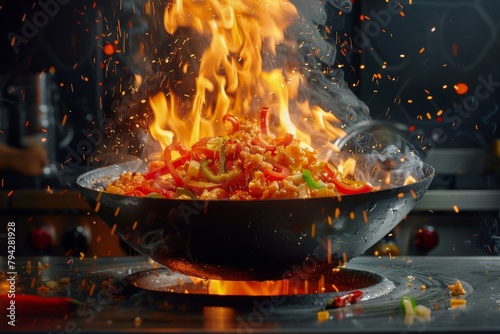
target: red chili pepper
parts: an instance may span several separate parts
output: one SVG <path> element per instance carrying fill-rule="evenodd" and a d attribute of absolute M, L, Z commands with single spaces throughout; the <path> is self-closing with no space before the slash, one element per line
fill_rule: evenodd
<path fill-rule="evenodd" d="M 239 120 L 234 116 L 230 114 L 226 114 L 222 116 L 222 121 L 226 123 L 230 123 L 231 127 L 230 132 L 229 130 L 228 134 L 233 134 L 238 131 L 239 127 Z"/>
<path fill-rule="evenodd" d="M 195 156 L 198 161 L 200 161 L 204 158 L 213 159 L 217 159 L 218 157 L 218 151 L 216 150 L 212 150 L 210 149 L 206 146 L 208 142 L 213 137 L 204 137 L 190 147 L 192 152 Z"/>
<path fill-rule="evenodd" d="M 338 308 L 357 303 L 361 298 L 363 296 L 363 292 L 358 290 L 356 290 L 347 294 L 335 297 L 333 300 L 328 303 L 327 304 L 326 308 Z"/>
<path fill-rule="evenodd" d="M 197 160 L 200 161 L 205 158 L 212 159 L 217 159 L 218 157 L 218 151 L 216 151 L 212 150 L 207 147 L 197 146 L 199 147 L 194 147 L 192 148 L 192 152 Z"/>
<path fill-rule="evenodd" d="M 169 172 L 174 180 L 177 187 L 184 186 L 184 182 L 178 173 L 171 158 L 172 151 L 178 151 L 181 157 L 185 157 L 189 155 L 189 151 L 179 142 L 174 142 L 166 147 L 164 151 L 164 155 L 165 165 L 169 168 Z"/>
<path fill-rule="evenodd" d="M 286 133 L 286 135 L 282 138 L 277 138 L 276 145 L 279 146 L 285 146 L 285 147 L 291 144 L 292 143 L 294 138 L 292 134 L 288 133 Z"/>
<path fill-rule="evenodd" d="M 143 175 L 146 180 L 153 180 L 161 177 L 161 176 L 169 173 L 170 169 L 168 166 L 164 166 L 160 168 L 155 170 L 144 173 L 144 175 Z"/>
<path fill-rule="evenodd" d="M 290 174 L 290 170 L 286 167 L 280 164 L 273 161 L 274 162 L 269 162 L 272 164 L 272 168 L 268 168 L 264 170 L 264 177 L 269 181 L 281 180 L 289 176 Z"/>
<path fill-rule="evenodd" d="M 147 180 L 153 180 L 158 178 L 166 174 L 170 173 L 170 167 L 167 165 L 164 166 L 159 168 L 145 173 L 144 172 L 143 177 Z M 173 161 L 172 160 L 172 164 L 175 169 L 179 167 L 187 161 L 190 160 L 191 156 L 190 152 L 186 150 L 186 154 L 183 155 Z"/>
<path fill-rule="evenodd" d="M 206 146 L 207 142 L 211 139 L 213 138 L 211 137 L 203 137 L 201 138 L 195 143 L 191 146 L 191 148 L 196 147 L 202 146 Z"/>
<path fill-rule="evenodd" d="M 270 112 L 270 108 L 266 107 L 261 108 L 260 121 L 261 130 L 262 134 L 269 136 L 270 135 L 269 130 L 269 123 L 271 114 Z"/>
<path fill-rule="evenodd" d="M 63 316 L 74 311 L 81 303 L 73 299 L 66 297 L 43 297 L 34 295 L 20 294 L 14 294 L 11 299 L 6 295 L 2 295 L 1 299 L 2 301 L 2 305 L 6 305 L 8 313 L 10 307 L 13 309 L 16 315 L 45 315 L 50 314 Z"/>
<path fill-rule="evenodd" d="M 357 194 L 369 192 L 373 191 L 373 186 L 369 182 L 357 181 L 351 180 L 343 177 L 339 171 L 329 163 L 324 164 L 324 168 L 328 174 L 332 179 L 338 191 L 344 194 Z"/>

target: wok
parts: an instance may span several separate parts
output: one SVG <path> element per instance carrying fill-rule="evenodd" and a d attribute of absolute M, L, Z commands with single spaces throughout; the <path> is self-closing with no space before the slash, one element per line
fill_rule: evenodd
<path fill-rule="evenodd" d="M 103 185 L 124 172 L 137 170 L 137 163 L 123 163 L 90 171 L 78 177 L 76 184 L 86 201 L 109 226 L 131 247 L 157 262 L 183 274 L 205 278 L 231 280 L 272 280 L 296 277 L 303 279 L 329 269 L 363 253 L 393 229 L 411 210 L 428 188 L 434 176 L 434 168 L 424 164 L 424 177 L 413 184 L 374 192 L 330 198 L 250 200 L 233 201 L 227 200 L 211 200 L 205 201 L 133 197 L 102 192 Z"/>

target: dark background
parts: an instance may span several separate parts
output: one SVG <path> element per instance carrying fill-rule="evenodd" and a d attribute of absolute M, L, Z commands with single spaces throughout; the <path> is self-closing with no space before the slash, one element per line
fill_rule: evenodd
<path fill-rule="evenodd" d="M 414 0 L 410 6 L 407 1 L 400 1 L 401 13 L 391 14 L 385 1 L 355 1 L 354 12 L 350 15 L 356 20 L 348 44 L 343 47 L 338 59 L 352 83 L 359 83 L 353 90 L 369 107 L 373 118 L 403 123 L 408 129 L 414 144 L 423 148 L 488 148 L 494 140 L 500 137 L 497 127 L 500 116 L 499 110 L 500 88 L 500 2 L 492 0 L 466 1 L 432 0 Z M 465 83 L 469 89 L 465 94 L 458 94 L 454 87 L 457 83 Z M 496 82 L 487 92 L 484 87 L 484 80 Z"/>

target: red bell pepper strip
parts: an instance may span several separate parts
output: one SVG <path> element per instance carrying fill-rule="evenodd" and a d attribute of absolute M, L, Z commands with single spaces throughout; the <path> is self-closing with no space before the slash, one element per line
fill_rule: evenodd
<path fill-rule="evenodd" d="M 294 138 L 292 134 L 288 133 L 287 132 L 283 138 L 277 138 L 276 145 L 279 146 L 283 146 L 285 147 L 291 144 L 292 143 Z"/>
<path fill-rule="evenodd" d="M 280 164 L 273 161 L 274 162 L 269 162 L 272 164 L 272 168 L 266 168 L 264 171 L 264 177 L 269 181 L 276 181 L 281 180 L 289 176 L 290 174 L 290 170 L 286 167 Z"/>
<path fill-rule="evenodd" d="M 227 133 L 231 135 L 233 134 L 239 130 L 239 120 L 234 116 L 230 114 L 225 114 L 224 116 L 223 114 L 222 121 L 225 123 L 230 123 L 231 127 L 230 131 Z"/>
<path fill-rule="evenodd" d="M 361 298 L 363 296 L 363 292 L 358 290 L 356 290 L 347 294 L 335 297 L 333 300 L 327 303 L 326 308 L 338 308 L 357 303 Z"/>
<path fill-rule="evenodd" d="M 206 145 L 207 145 L 208 141 L 212 139 L 212 137 L 203 137 L 197 142 L 191 146 L 191 150 L 194 155 L 196 156 L 197 160 L 201 161 L 201 159 L 205 158 L 212 159 L 216 159 L 218 156 L 218 151 L 209 149 Z"/>
<path fill-rule="evenodd" d="M 332 179 L 335 185 L 337 190 L 343 194 L 357 194 L 369 192 L 373 191 L 373 186 L 369 182 L 357 181 L 344 178 L 341 174 L 335 167 L 328 163 L 324 165 L 325 170 Z"/>
<path fill-rule="evenodd" d="M 270 110 L 268 107 L 264 107 L 261 109 L 260 120 L 260 125 L 262 134 L 268 136 L 270 135 L 269 128 L 270 117 L 271 115 Z"/>
<path fill-rule="evenodd" d="M 213 159 L 217 159 L 218 157 L 218 152 L 210 149 L 208 147 L 198 146 L 192 148 L 192 152 L 197 160 L 201 161 L 204 158 Z"/>
<path fill-rule="evenodd" d="M 169 172 L 174 180 L 177 187 L 183 186 L 184 182 L 177 171 L 172 160 L 171 155 L 173 151 L 179 152 L 182 157 L 189 155 L 189 151 L 179 142 L 174 142 L 166 147 L 164 151 L 164 157 L 165 165 L 169 168 Z"/>
<path fill-rule="evenodd" d="M 167 165 L 164 166 L 159 168 L 151 171 L 149 171 L 143 174 L 143 177 L 147 180 L 151 180 L 156 179 L 166 174 L 170 173 L 170 167 Z M 175 169 L 179 167 L 187 161 L 191 159 L 191 154 L 190 152 L 186 150 L 184 155 L 181 156 L 173 161 L 172 160 L 172 164 Z"/>
<path fill-rule="evenodd" d="M 8 308 L 13 302 L 15 306 L 15 313 L 18 315 L 58 315 L 62 317 L 76 310 L 77 306 L 81 304 L 81 303 L 71 298 L 65 297 L 43 297 L 34 295 L 22 294 L 15 294 L 15 297 L 11 298 L 7 298 L 7 295 L 1 295 L 2 305 L 6 304 Z"/>
<path fill-rule="evenodd" d="M 153 180 L 159 178 L 163 175 L 167 174 L 170 172 L 170 168 L 167 166 L 166 166 L 161 167 L 161 168 L 144 173 L 144 175 L 143 175 L 146 180 Z"/>

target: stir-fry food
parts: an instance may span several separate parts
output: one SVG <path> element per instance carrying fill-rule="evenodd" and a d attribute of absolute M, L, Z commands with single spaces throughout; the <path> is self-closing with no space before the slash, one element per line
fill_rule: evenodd
<path fill-rule="evenodd" d="M 304 198 L 334 196 L 367 192 L 373 191 L 370 183 L 354 180 L 343 176 L 341 172 L 329 163 L 318 160 L 317 152 L 303 145 L 293 135 L 288 133 L 283 136 L 274 136 L 269 125 L 269 109 L 263 107 L 259 121 L 247 119 L 241 120 L 230 114 L 223 115 L 222 121 L 227 125 L 228 133 L 223 136 L 201 138 L 189 148 L 176 141 L 164 149 L 163 160 L 150 162 L 145 173 L 126 172 L 107 186 L 105 191 L 130 196 L 210 200 L 223 199 L 244 200 L 280 198 Z"/>

